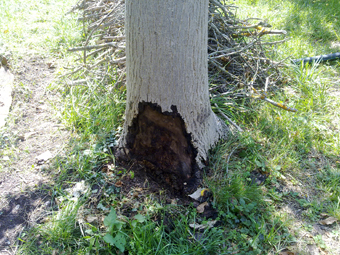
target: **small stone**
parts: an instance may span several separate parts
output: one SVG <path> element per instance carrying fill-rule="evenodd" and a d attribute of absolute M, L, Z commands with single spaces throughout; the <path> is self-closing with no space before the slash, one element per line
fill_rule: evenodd
<path fill-rule="evenodd" d="M 49 159 L 53 157 L 51 152 L 49 151 L 47 151 L 43 153 L 36 157 L 37 163 L 41 165 L 42 164 L 48 160 Z"/>

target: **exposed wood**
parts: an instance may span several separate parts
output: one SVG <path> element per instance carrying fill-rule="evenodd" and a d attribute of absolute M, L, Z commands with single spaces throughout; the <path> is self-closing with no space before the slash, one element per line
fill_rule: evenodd
<path fill-rule="evenodd" d="M 199 170 L 195 161 L 197 152 L 191 143 L 191 135 L 186 132 L 185 124 L 175 106 L 173 106 L 173 112 L 161 112 L 161 108 L 155 104 L 145 103 L 139 103 L 139 111 L 137 116 L 130 127 L 127 136 L 125 149 L 129 151 L 129 157 L 137 160 L 148 168 L 151 175 L 168 186 L 176 190 L 183 190 L 184 186 L 193 185 L 195 181 L 195 177 L 199 176 Z"/>
<path fill-rule="evenodd" d="M 119 146 L 126 149 L 128 157 L 139 160 L 144 159 L 146 165 L 153 171 L 160 171 L 159 176 L 167 176 L 168 172 L 174 189 L 183 189 L 186 183 L 199 179 L 199 172 L 194 169 L 202 168 L 207 159 L 208 152 L 220 138 L 227 137 L 227 128 L 215 115 L 212 111 L 209 97 L 207 51 L 208 1 L 187 0 L 179 2 L 170 0 L 161 1 L 155 0 L 126 0 L 126 42 L 127 76 L 127 101 L 125 122 Z"/>

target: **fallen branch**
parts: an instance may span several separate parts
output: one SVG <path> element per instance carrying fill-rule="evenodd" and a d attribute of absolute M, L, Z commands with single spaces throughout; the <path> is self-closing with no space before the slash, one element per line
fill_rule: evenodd
<path fill-rule="evenodd" d="M 288 111 L 293 112 L 297 112 L 297 109 L 290 107 L 286 106 L 285 104 L 279 103 L 276 102 L 268 98 L 266 92 L 262 93 L 260 93 L 254 88 L 252 88 L 256 94 L 255 97 L 253 94 L 252 97 L 256 99 L 260 99 L 269 103 L 275 106 L 285 110 Z"/>
<path fill-rule="evenodd" d="M 125 46 L 119 46 L 118 43 L 113 42 L 109 42 L 111 43 L 107 43 L 98 45 L 93 45 L 81 47 L 70 48 L 67 50 L 72 52 L 76 51 L 80 51 L 96 49 L 101 49 L 111 47 L 122 49 L 125 49 Z"/>
<path fill-rule="evenodd" d="M 235 123 L 221 111 L 216 103 L 214 104 L 217 109 L 224 118 L 231 124 L 240 132 L 243 132 L 243 130 Z"/>

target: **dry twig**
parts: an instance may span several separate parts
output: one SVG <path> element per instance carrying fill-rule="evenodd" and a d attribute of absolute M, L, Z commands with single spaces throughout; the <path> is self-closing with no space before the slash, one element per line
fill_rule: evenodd
<path fill-rule="evenodd" d="M 213 97 L 220 95 L 232 99 L 236 97 L 253 97 L 253 89 L 261 89 L 266 86 L 265 91 L 272 90 L 267 86 L 276 84 L 282 79 L 278 67 L 282 62 L 275 62 L 267 58 L 265 53 L 267 45 L 272 46 L 287 41 L 285 30 L 271 30 L 270 25 L 264 20 L 256 18 L 250 18 L 243 20 L 238 19 L 235 14 L 237 7 L 228 3 L 224 0 L 210 0 L 209 7 L 209 36 L 208 47 L 209 73 L 210 83 L 214 87 L 210 91 Z M 125 13 L 125 0 L 80 0 L 69 12 L 79 12 L 79 19 L 84 25 L 84 32 L 87 36 L 84 45 L 68 51 L 83 51 L 82 66 L 76 68 L 70 75 L 80 72 L 87 74 L 88 78 L 101 76 L 103 81 L 109 78 L 108 71 L 112 65 L 116 69 L 119 84 L 125 83 L 125 33 L 124 29 Z M 264 41 L 272 35 L 281 37 L 276 41 L 270 40 Z M 269 75 L 271 80 L 270 84 L 266 82 Z M 229 119 L 237 129 L 242 130 Z M 274 103 L 266 98 L 267 102 Z"/>

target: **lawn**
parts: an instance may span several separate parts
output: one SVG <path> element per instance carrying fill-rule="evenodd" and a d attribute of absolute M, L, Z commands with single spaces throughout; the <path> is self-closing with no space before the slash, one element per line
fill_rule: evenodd
<path fill-rule="evenodd" d="M 85 86 L 67 86 L 68 78 L 59 76 L 69 72 L 68 67 L 76 65 L 77 57 L 83 57 L 66 50 L 81 44 L 84 39 L 83 26 L 74 14 L 63 15 L 76 3 L 70 0 L 57 1 L 37 0 L 25 3 L 21 1 L 3 0 L 0 5 L 5 14 L 0 17 L 0 39 L 12 53 L 13 69 L 17 60 L 28 55 L 36 55 L 56 61 L 58 75 L 49 89 L 58 95 L 58 102 L 50 102 L 57 110 L 60 122 L 70 133 L 71 138 L 63 153 L 52 161 L 47 173 L 52 176 L 53 184 L 49 194 L 56 203 L 45 220 L 20 235 L 18 249 L 23 254 L 125 254 L 169 254 L 339 254 L 340 240 L 340 102 L 340 61 L 302 65 L 294 65 L 289 60 L 305 57 L 340 52 L 340 3 L 336 0 L 325 1 L 321 0 L 309 1 L 298 0 L 268 1 L 263 0 L 237 1 L 237 15 L 241 18 L 258 17 L 264 19 L 275 29 L 288 31 L 289 41 L 266 48 L 266 54 L 275 61 L 286 60 L 281 68 L 282 82 L 269 95 L 272 100 L 294 107 L 298 112 L 289 112 L 260 100 L 238 100 L 219 106 L 244 132 L 236 132 L 226 141 L 220 142 L 210 155 L 209 172 L 205 177 L 202 186 L 209 188 L 211 194 L 208 201 L 217 213 L 217 225 L 209 227 L 211 220 L 203 218 L 194 204 L 182 207 L 178 201 L 164 201 L 166 191 L 152 192 L 136 189 L 124 193 L 121 180 L 137 180 L 138 176 L 133 170 L 115 165 L 115 157 L 109 149 L 116 145 L 123 123 L 125 104 L 125 87 L 118 78 L 118 71 L 114 68 L 107 71 L 113 74 L 102 83 L 101 78 L 94 79 Z M 80 196 L 73 196 L 76 186 L 82 187 Z M 86 75 L 77 73 L 72 79 L 85 79 Z M 203 230 L 194 229 L 193 223 L 203 225 Z M 6 144 L 2 151 L 9 150 Z"/>

